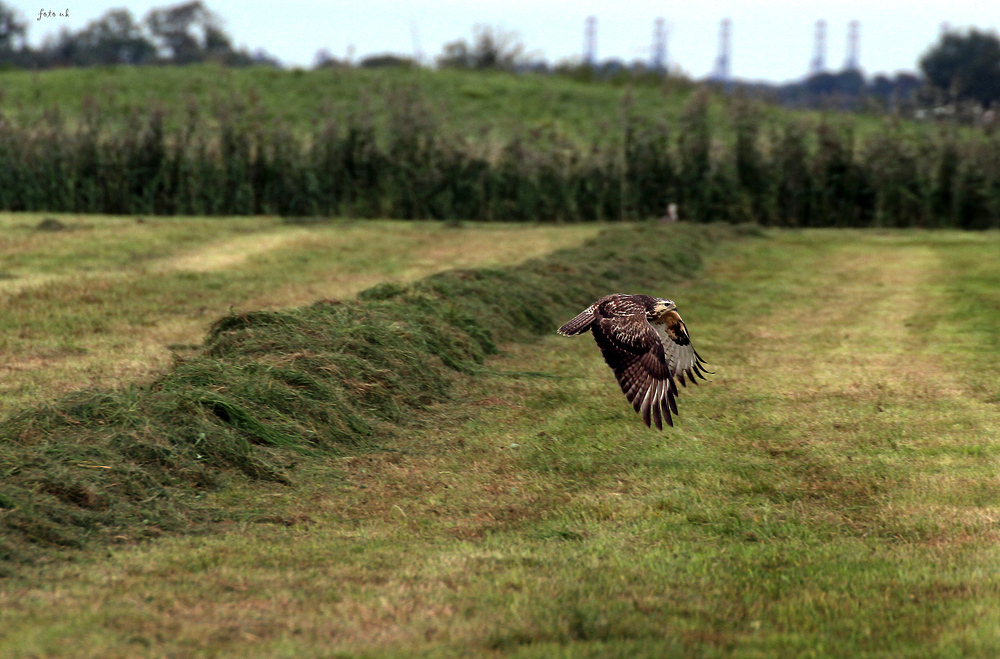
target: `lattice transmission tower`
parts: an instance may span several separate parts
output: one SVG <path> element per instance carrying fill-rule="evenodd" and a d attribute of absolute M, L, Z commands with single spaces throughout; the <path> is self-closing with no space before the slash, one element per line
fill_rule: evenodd
<path fill-rule="evenodd" d="M 731 53 L 731 33 L 732 21 L 728 18 L 724 18 L 720 24 L 719 50 L 713 71 L 710 77 L 710 80 L 727 83 L 730 81 Z"/>
<path fill-rule="evenodd" d="M 597 37 L 597 20 L 595 16 L 588 16 L 585 22 L 583 63 L 587 66 L 592 67 L 596 63 Z"/>
<path fill-rule="evenodd" d="M 860 70 L 859 56 L 860 42 L 860 22 L 857 20 L 853 20 L 848 23 L 847 52 L 844 68 L 849 71 L 856 71 Z"/>
<path fill-rule="evenodd" d="M 667 64 L 667 40 L 665 21 L 663 18 L 657 18 L 654 23 L 653 42 L 651 68 L 657 72 L 662 72 L 666 70 Z"/>
<path fill-rule="evenodd" d="M 822 73 L 826 70 L 826 21 L 821 19 L 816 22 L 815 27 L 814 52 L 813 57 L 810 63 L 809 71 L 810 75 L 815 75 Z"/>

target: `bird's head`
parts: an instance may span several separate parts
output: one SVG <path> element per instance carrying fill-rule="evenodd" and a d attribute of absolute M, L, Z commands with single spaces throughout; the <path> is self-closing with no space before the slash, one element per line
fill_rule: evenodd
<path fill-rule="evenodd" d="M 656 298 L 653 308 L 649 316 L 653 319 L 659 319 L 668 312 L 676 309 L 676 305 L 673 301 L 668 299 Z"/>

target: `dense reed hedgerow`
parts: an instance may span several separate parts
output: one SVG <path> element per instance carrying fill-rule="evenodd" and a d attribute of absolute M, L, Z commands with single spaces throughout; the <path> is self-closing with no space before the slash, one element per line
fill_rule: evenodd
<path fill-rule="evenodd" d="M 407 286 L 384 284 L 365 291 L 355 301 L 321 301 L 309 306 L 282 311 L 245 313 L 221 318 L 212 327 L 199 354 L 183 361 L 148 385 L 105 391 L 81 391 L 42 407 L 23 409 L 0 426 L 0 562 L 30 559 L 40 549 L 81 546 L 90 538 L 114 534 L 132 537 L 190 528 L 221 514 L 200 505 L 199 494 L 237 477 L 289 483 L 294 477 L 293 463 L 309 458 L 377 450 L 380 439 L 413 422 L 414 412 L 450 397 L 458 373 L 473 374 L 501 342 L 523 341 L 555 330 L 561 321 L 600 295 L 619 290 L 639 291 L 692 275 L 713 243 L 747 230 L 718 225 L 656 224 L 610 228 L 590 243 L 512 268 L 448 271 Z"/>
<path fill-rule="evenodd" d="M 385 92 L 388 115 L 377 125 L 362 99 L 350 111 L 316 121 L 311 129 L 266 116 L 254 94 L 217 104 L 211 113 L 193 104 L 182 120 L 158 110 L 136 111 L 126 120 L 106 118 L 99 105 L 90 102 L 79 120 L 69 121 L 52 111 L 27 124 L 4 121 L 0 129 L 0 209 L 135 214 L 239 214 L 324 215 L 413 219 L 567 221 L 638 219 L 663 216 L 669 203 L 679 203 L 683 217 L 696 221 L 754 222 L 782 226 L 940 226 L 983 229 L 1000 224 L 1000 138 L 958 133 L 954 127 L 912 126 L 891 117 L 875 135 L 857 139 L 847 118 L 814 120 L 802 115 L 772 113 L 740 99 L 727 99 L 728 118 L 709 112 L 710 96 L 704 91 L 692 95 L 678 119 L 657 121 L 631 111 L 627 95 L 599 139 L 580 140 L 559 131 L 558 121 L 526 128 L 506 140 L 491 136 L 489 123 L 481 125 L 482 140 L 445 126 L 417 87 L 397 87 Z"/>

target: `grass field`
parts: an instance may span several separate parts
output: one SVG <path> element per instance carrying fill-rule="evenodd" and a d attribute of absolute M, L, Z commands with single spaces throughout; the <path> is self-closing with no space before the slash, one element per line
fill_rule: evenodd
<path fill-rule="evenodd" d="M 297 306 L 325 298 L 347 298 L 382 281 L 409 281 L 449 268 L 494 266 L 513 263 L 581 242 L 599 232 L 598 226 L 526 227 L 498 224 L 451 228 L 423 222 L 332 222 L 304 226 L 284 223 L 276 217 L 147 219 L 21 213 L 0 215 L 0 355 L 0 419 L 16 407 L 74 389 L 144 380 L 171 364 L 172 354 L 182 354 L 200 343 L 209 324 L 228 312 Z M 67 230 L 42 232 L 35 228 L 44 217 L 59 218 Z"/>
<path fill-rule="evenodd" d="M 0 82 L 3 86 L 2 106 L 9 117 L 33 119 L 48 108 L 59 107 L 64 120 L 77 121 L 87 109 L 98 108 L 110 118 L 125 119 L 134 108 L 159 107 L 166 111 L 171 124 L 179 124 L 191 106 L 211 115 L 219 105 L 237 101 L 244 106 L 253 102 L 264 121 L 279 118 L 300 129 L 309 129 L 316 121 L 349 113 L 371 114 L 378 122 L 388 116 L 387 100 L 402 89 L 416 89 L 427 99 L 442 122 L 473 137 L 487 124 L 503 136 L 524 126 L 553 125 L 575 137 L 597 138 L 612 125 L 616 126 L 626 88 L 618 85 L 580 83 L 563 77 L 496 73 L 391 69 L 353 69 L 280 71 L 267 68 L 232 69 L 210 65 L 182 67 L 121 67 L 39 72 L 17 71 L 0 72 Z M 657 87 L 641 87 L 630 90 L 634 110 L 641 115 L 675 118 L 689 93 L 665 93 Z"/>
<path fill-rule="evenodd" d="M 994 140 L 977 127 L 915 122 L 896 115 L 794 111 L 669 80 L 660 85 L 576 81 L 567 77 L 444 70 L 357 70 L 287 71 L 198 67 L 101 68 L 81 71 L 0 72 L 0 116 L 8 127 L 0 141 L 0 205 L 3 209 L 153 215 L 263 215 L 546 222 L 640 220 L 662 217 L 671 202 L 678 204 L 681 219 L 796 227 L 912 227 L 995 228 L 1000 204 L 1000 161 Z"/>
<path fill-rule="evenodd" d="M 216 533 L 78 553 L 75 559 L 25 570 L 0 584 L 0 654 L 7 656 L 288 656 L 474 656 L 559 657 L 766 656 L 993 657 L 1000 651 L 1000 574 L 997 415 L 1000 320 L 996 233 L 836 231 L 781 232 L 726 243 L 696 279 L 654 292 L 677 300 L 699 350 L 717 372 L 712 382 L 681 394 L 679 427 L 660 434 L 646 429 L 625 402 L 591 339 L 552 337 L 535 344 L 510 346 L 481 376 L 463 381 L 455 401 L 430 411 L 383 453 L 303 462 L 296 487 L 255 483 L 209 495 L 212 505 L 245 511 L 247 522 L 221 523 Z M 238 248 L 217 248 L 210 258 L 193 257 L 205 245 L 153 259 L 165 273 L 178 263 L 228 263 Z M 307 295 L 296 280 L 281 282 L 289 298 Z M 215 234 L 210 244 L 239 245 L 239 236 Z M 52 276 L 68 266 L 51 253 Z"/>
<path fill-rule="evenodd" d="M 663 86 L 581 82 L 560 76 L 453 70 L 353 69 L 279 71 L 261 67 L 232 69 L 209 65 L 179 67 L 99 67 L 36 72 L 11 70 L 0 72 L 0 108 L 6 117 L 28 122 L 57 107 L 60 120 L 76 123 L 90 111 L 120 121 L 139 108 L 158 108 L 166 112 L 168 128 L 179 126 L 191 110 L 213 116 L 218 108 L 236 103 L 259 115 L 265 124 L 277 118 L 302 131 L 309 130 L 318 121 L 359 113 L 383 124 L 390 112 L 389 103 L 399 104 L 399 92 L 413 89 L 430 107 L 439 122 L 476 143 L 487 129 L 492 139 L 504 141 L 528 128 L 554 129 L 555 134 L 585 143 L 605 141 L 609 135 L 617 135 L 624 111 L 651 121 L 676 122 L 695 85 L 671 80 Z M 859 135 L 865 136 L 885 130 L 881 118 L 844 113 L 837 120 L 851 126 Z M 730 136 L 726 97 L 714 98 L 711 109 L 715 134 Z M 823 113 L 806 111 L 793 112 L 770 106 L 764 110 L 765 118 L 778 122 L 793 118 L 816 123 Z M 904 122 L 903 133 L 922 134 L 927 128 L 918 123 Z"/>

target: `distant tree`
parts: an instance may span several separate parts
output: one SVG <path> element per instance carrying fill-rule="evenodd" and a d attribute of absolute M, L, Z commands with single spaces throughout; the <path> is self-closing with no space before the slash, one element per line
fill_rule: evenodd
<path fill-rule="evenodd" d="M 1000 99 L 1000 40 L 994 32 L 983 32 L 972 28 L 967 33 L 949 32 L 942 35 L 940 42 L 929 50 L 920 60 L 921 69 L 930 83 L 956 100 L 971 99 L 986 105 Z"/>
<path fill-rule="evenodd" d="M 511 70 L 520 62 L 525 53 L 525 48 L 517 33 L 500 28 L 488 26 L 477 26 L 474 31 L 475 35 L 475 41 L 473 53 L 476 68 L 483 69 L 489 68 Z"/>
<path fill-rule="evenodd" d="M 474 38 L 471 46 L 464 38 L 446 44 L 443 53 L 437 59 L 438 66 L 446 68 L 513 70 L 526 59 L 525 48 L 517 33 L 492 26 L 477 25 L 474 29 Z"/>
<path fill-rule="evenodd" d="M 363 58 L 359 63 L 359 67 L 364 68 L 413 68 L 417 66 L 416 62 L 412 59 L 407 57 L 385 53 L 387 54 L 374 55 Z"/>
<path fill-rule="evenodd" d="M 22 65 L 26 50 L 25 43 L 27 28 L 26 22 L 21 19 L 18 11 L 0 2 L 0 63 L 10 66 Z"/>
<path fill-rule="evenodd" d="M 610 58 L 594 66 L 595 72 L 604 77 L 611 77 L 627 71 L 627 66 L 624 61 L 616 58 Z"/>
<path fill-rule="evenodd" d="M 887 99 L 891 97 L 894 92 L 896 86 L 893 80 L 888 76 L 884 74 L 877 74 L 873 79 L 870 86 L 871 92 L 876 95 Z"/>
<path fill-rule="evenodd" d="M 881 74 L 876 75 L 869 86 L 868 91 L 872 94 L 881 98 L 886 102 L 902 100 L 912 98 L 917 90 L 923 85 L 923 80 L 917 75 L 905 73 L 898 73 L 894 78 Z"/>
<path fill-rule="evenodd" d="M 836 74 L 825 72 L 816 74 L 807 78 L 804 84 L 806 91 L 811 94 L 820 95 L 829 95 L 837 93 L 848 96 L 857 95 L 866 84 L 863 75 L 855 70 L 846 70 Z"/>
<path fill-rule="evenodd" d="M 437 63 L 440 68 L 448 68 L 469 69 L 474 68 L 474 64 L 469 45 L 465 39 L 460 39 L 445 44 L 442 54 L 437 57 Z"/>
<path fill-rule="evenodd" d="M 19 14 L 16 9 L 10 8 L 0 1 L 0 50 L 9 50 L 20 49 L 24 45 L 27 29 L 27 25 L 24 21 L 20 19 Z"/>
<path fill-rule="evenodd" d="M 911 73 L 897 73 L 896 78 L 896 86 L 903 94 L 910 94 L 921 86 L 923 82 L 919 76 Z"/>
<path fill-rule="evenodd" d="M 157 62 L 183 64 L 210 60 L 233 66 L 259 65 L 281 67 L 281 61 L 260 48 L 251 54 L 245 47 L 234 49 L 231 37 L 221 28 L 221 19 L 199 0 L 150 10 L 141 23 L 125 8 L 111 10 L 76 33 L 64 28 L 55 36 L 46 36 L 40 49 L 33 49 L 25 43 L 28 25 L 17 12 L 0 1 L 0 65 L 9 67 L 44 68 L 55 66 L 87 66 L 103 64 L 144 64 Z"/>
<path fill-rule="evenodd" d="M 855 69 L 846 69 L 837 74 L 837 91 L 843 94 L 852 96 L 860 94 L 866 83 L 864 75 L 859 71 Z"/>
<path fill-rule="evenodd" d="M 268 52 L 263 47 L 258 47 L 250 56 L 250 64 L 257 66 L 266 66 L 276 68 L 283 68 L 280 59 Z M 237 55 L 243 55 L 240 51 Z"/>
<path fill-rule="evenodd" d="M 127 9 L 115 9 L 107 12 L 99 19 L 91 22 L 79 32 L 74 34 L 63 29 L 52 51 L 56 63 L 67 65 L 85 66 L 97 64 L 141 64 L 153 62 L 156 58 L 156 47 L 145 35 L 141 26 Z"/>
<path fill-rule="evenodd" d="M 348 62 L 340 60 L 334 57 L 328 49 L 324 48 L 317 51 L 314 56 L 313 68 L 319 69 L 328 68 L 341 68 L 351 66 Z"/>
<path fill-rule="evenodd" d="M 203 61 L 211 59 L 228 63 L 248 64 L 252 58 L 248 54 L 234 51 L 230 37 L 221 29 L 219 17 L 205 6 L 200 0 L 152 10 L 144 18 L 146 24 L 161 49 L 174 64 L 184 64 Z"/>

